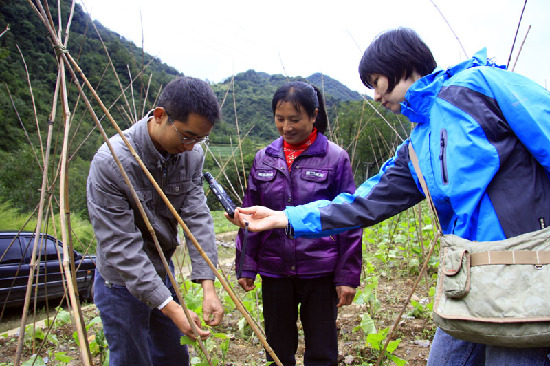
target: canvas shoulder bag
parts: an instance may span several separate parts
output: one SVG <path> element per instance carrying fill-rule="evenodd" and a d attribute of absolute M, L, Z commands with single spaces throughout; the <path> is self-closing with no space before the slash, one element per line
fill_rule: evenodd
<path fill-rule="evenodd" d="M 472 241 L 453 235 L 443 235 L 438 223 L 440 239 L 440 258 L 433 310 L 433 320 L 436 325 L 448 334 L 456 338 L 472 342 L 505 347 L 541 347 L 550 345 L 550 227 L 504 240 L 478 242 Z M 437 213 L 419 166 L 417 155 L 409 142 L 409 155 L 432 211 L 437 221 Z"/>

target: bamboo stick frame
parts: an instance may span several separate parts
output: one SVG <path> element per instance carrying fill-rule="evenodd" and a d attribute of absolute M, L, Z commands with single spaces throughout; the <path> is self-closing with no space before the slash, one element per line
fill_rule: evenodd
<path fill-rule="evenodd" d="M 99 121 L 92 108 L 90 103 L 78 81 L 77 74 L 81 77 L 87 87 L 90 91 L 113 126 L 121 137 L 140 166 L 184 231 L 187 236 L 196 248 L 218 279 L 248 323 L 264 347 L 274 360 L 277 365 L 282 366 L 281 362 L 267 342 L 257 326 L 224 278 L 217 270 L 170 202 L 162 190 L 158 185 L 140 158 L 126 138 L 101 100 L 76 62 L 71 56 L 54 31 L 51 23 L 47 21 L 47 16 L 39 0 L 37 4 L 40 10 L 33 4 L 31 0 L 27 0 L 38 15 L 48 31 L 51 41 L 55 49 L 59 51 L 59 57 L 63 62 L 66 68 L 69 72 L 89 110 L 102 134 L 107 144 L 109 145 L 108 137 L 103 130 Z M 131 188 L 134 198 L 139 205 L 139 200 L 133 189 L 129 180 L 111 146 L 109 147 L 127 184 Z M 169 268 L 157 240 L 155 240 L 155 244 L 160 253 L 165 268 Z M 170 279 L 174 286 L 179 297 L 181 297 L 174 279 L 170 271 L 167 271 Z M 84 356 L 86 352 L 82 348 L 82 341 L 81 343 L 81 356 Z M 188 318 L 191 327 L 194 327 L 193 322 Z M 147 219 L 141 207 L 142 215 Z M 185 309 L 183 301 L 181 306 Z M 80 331 L 79 338 L 81 337 Z"/>

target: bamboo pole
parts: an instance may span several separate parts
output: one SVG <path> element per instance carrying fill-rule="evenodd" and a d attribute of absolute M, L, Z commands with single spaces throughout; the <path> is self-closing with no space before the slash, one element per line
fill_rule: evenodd
<path fill-rule="evenodd" d="M 517 54 L 513 65 L 510 70 L 513 72 L 514 70 L 520 55 L 527 38 L 528 35 L 531 28 L 531 25 L 529 25 L 525 35 L 522 42 L 520 46 L 520 48 Z"/>
<path fill-rule="evenodd" d="M 48 122 L 48 130 L 46 146 L 43 165 L 44 167 L 43 171 L 40 198 L 37 217 L 37 222 L 34 235 L 34 241 L 29 273 L 29 278 L 27 282 L 27 287 L 20 326 L 20 330 L 14 363 L 15 366 L 18 366 L 20 363 L 24 337 L 25 333 L 25 328 L 32 289 L 32 285 L 34 280 L 34 273 L 37 266 L 36 252 L 38 245 L 42 224 L 42 220 L 48 177 L 47 177 L 51 143 L 52 137 L 55 112 L 55 107 L 60 79 L 59 73 L 54 96 L 54 101 L 52 109 L 52 113 Z"/>
<path fill-rule="evenodd" d="M 38 217 L 35 233 L 35 238 L 31 260 L 31 271 L 27 285 L 27 290 L 20 330 L 20 335 L 17 348 L 14 365 L 18 366 L 20 362 L 24 336 L 26 320 L 35 268 L 37 267 L 36 252 L 41 231 L 43 211 L 47 181 L 47 176 L 52 134 L 53 134 L 53 121 L 55 116 L 57 99 L 60 88 L 64 99 L 64 112 L 67 121 L 66 126 L 67 132 L 70 115 L 65 107 L 69 105 L 66 96 L 66 90 L 64 76 L 64 68 L 63 63 L 59 59 L 59 66 L 58 75 L 52 108 L 52 112 L 48 124 L 48 134 L 46 151 L 44 157 L 44 162 L 43 177 Z M 83 318 L 80 309 L 79 304 L 74 292 L 74 281 L 67 281 L 72 306 L 76 308 L 75 314 L 78 314 L 75 320 L 80 342 L 81 353 L 85 366 L 90 365 L 90 361 L 91 357 L 85 334 L 85 329 L 82 323 Z M 60 215 L 62 226 L 62 233 L 64 241 L 64 262 L 66 271 L 65 278 L 67 279 L 71 278 L 69 267 L 67 264 L 71 259 L 67 252 L 67 242 L 66 227 L 64 224 L 64 216 Z M 41 20 L 48 25 L 47 19 L 51 20 L 49 24 L 53 26 L 51 18 L 46 17 L 41 2 L 36 2 L 41 12 L 32 4 L 34 10 L 38 12 Z M 65 171 L 62 171 L 61 188 L 61 200 L 64 204 L 64 177 Z M 64 147 L 65 149 L 68 136 L 68 131 L 65 135 Z M 62 168 L 66 168 L 65 164 L 66 160 L 66 150 L 65 152 L 65 159 L 62 163 Z M 73 262 L 74 268 L 74 258 L 72 258 Z"/>
<path fill-rule="evenodd" d="M 68 168 L 67 161 L 71 114 L 69 110 L 65 77 L 65 69 L 63 61 L 59 60 L 59 72 L 61 76 L 61 91 L 63 112 L 65 120 L 65 129 L 63 141 L 61 157 L 60 186 L 60 212 L 60 216 L 61 232 L 63 244 L 63 264 L 68 290 L 69 297 L 79 341 L 81 360 L 85 366 L 92 365 L 91 357 L 84 323 L 79 300 L 77 295 L 78 290 L 76 285 L 73 250 L 69 251 L 69 247 L 71 242 L 69 231 L 70 219 L 70 214 L 68 196 Z"/>

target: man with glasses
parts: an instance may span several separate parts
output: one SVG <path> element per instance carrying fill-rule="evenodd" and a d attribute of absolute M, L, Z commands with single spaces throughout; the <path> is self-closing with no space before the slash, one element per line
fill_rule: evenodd
<path fill-rule="evenodd" d="M 89 214 L 97 239 L 97 267 L 94 285 L 94 302 L 99 310 L 110 351 L 110 365 L 189 365 L 187 347 L 180 344 L 180 337 L 184 334 L 193 337 L 190 325 L 176 297 L 150 233 L 108 147 L 104 143 L 92 160 L 88 180 L 87 192 Z M 200 143 L 206 142 L 215 122 L 220 119 L 219 105 L 213 92 L 205 82 L 195 78 L 183 77 L 171 82 L 166 86 L 158 100 L 159 105 L 123 133 L 126 137 L 212 262 L 216 265 L 217 259 L 213 222 L 202 186 L 202 170 L 204 155 Z M 109 140 L 136 192 L 167 260 L 171 258 L 178 245 L 177 221 L 174 217 L 120 137 L 116 135 Z M 195 247 L 187 245 L 192 264 L 191 280 L 201 283 L 203 291 L 203 320 L 209 325 L 221 324 L 223 308 L 214 288 L 214 275 Z M 200 320 L 196 313 L 190 312 L 201 338 L 206 339 L 210 333 L 200 328 Z"/>

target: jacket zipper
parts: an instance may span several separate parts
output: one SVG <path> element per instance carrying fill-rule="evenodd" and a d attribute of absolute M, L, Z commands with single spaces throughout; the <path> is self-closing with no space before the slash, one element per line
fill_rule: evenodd
<path fill-rule="evenodd" d="M 441 171 L 443 184 L 448 184 L 448 180 L 447 163 L 446 159 L 447 137 L 447 131 L 444 129 L 442 129 L 440 135 L 440 153 L 439 157 L 441 166 Z"/>

